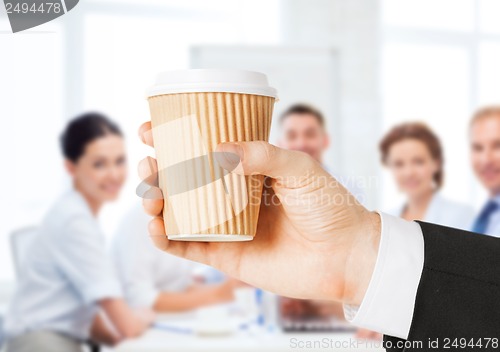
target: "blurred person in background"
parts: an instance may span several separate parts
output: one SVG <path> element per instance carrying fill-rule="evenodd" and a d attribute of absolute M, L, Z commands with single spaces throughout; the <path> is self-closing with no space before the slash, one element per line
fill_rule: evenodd
<path fill-rule="evenodd" d="M 10 303 L 5 323 L 7 342 L 6 352 L 73 352 L 82 351 L 82 344 L 90 338 L 99 343 L 114 345 L 123 339 L 137 336 L 143 333 L 153 321 L 154 315 L 149 310 L 136 311 L 131 309 L 122 297 L 122 291 L 111 261 L 106 252 L 105 239 L 97 220 L 98 213 L 105 203 L 116 199 L 126 178 L 126 159 L 124 141 L 120 128 L 106 117 L 98 113 L 86 113 L 69 122 L 61 137 L 62 150 L 65 160 L 65 167 L 72 180 L 72 187 L 58 199 L 46 215 L 41 225 L 26 251 L 26 256 L 20 264 L 20 274 L 16 291 Z"/>
<path fill-rule="evenodd" d="M 362 202 L 364 196 L 363 191 L 359 188 L 354 179 L 349 179 L 336 173 L 332 173 L 324 164 L 323 156 L 330 145 L 330 138 L 326 129 L 326 123 L 322 112 L 313 106 L 306 104 L 299 103 L 292 105 L 282 113 L 279 120 L 280 124 L 281 136 L 278 142 L 278 146 L 290 150 L 301 151 L 306 153 L 322 164 L 324 169 L 330 173 L 346 187 L 358 200 Z M 281 311 L 285 318 L 302 319 L 307 319 L 311 317 L 336 317 L 337 319 L 344 320 L 343 308 L 341 304 L 325 301 L 303 300 L 282 297 L 280 299 Z M 381 339 L 382 335 L 365 329 L 359 329 L 357 333 L 357 337 L 362 338 Z"/>
<path fill-rule="evenodd" d="M 382 162 L 391 172 L 398 188 L 406 197 L 405 202 L 388 213 L 408 220 L 419 220 L 467 230 L 471 227 L 474 214 L 472 207 L 446 199 L 439 193 L 444 181 L 444 159 L 442 147 L 439 138 L 429 127 L 422 123 L 414 122 L 400 124 L 394 127 L 386 134 L 380 143 L 380 149 Z"/>
<path fill-rule="evenodd" d="M 496 237 L 500 237 L 500 133 L 500 105 L 496 106 L 489 106 L 481 109 L 476 112 L 473 117 L 470 124 L 470 137 L 471 161 L 473 169 L 477 177 L 488 193 L 489 198 L 485 203 L 475 220 L 472 231 L 489 235 Z"/>
<path fill-rule="evenodd" d="M 154 246 L 148 238 L 147 230 L 150 219 L 138 204 L 124 217 L 112 242 L 112 255 L 128 303 L 135 307 L 145 307 L 150 308 L 157 312 L 176 312 L 190 310 L 213 304 L 228 302 L 234 299 L 233 290 L 239 284 L 234 280 L 228 279 L 221 273 L 212 268 L 202 268 L 200 264 L 165 253 Z M 216 279 L 204 277 L 213 274 L 217 275 Z M 198 280 L 193 275 L 197 270 L 199 275 Z M 211 284 L 205 284 L 207 280 Z"/>
<path fill-rule="evenodd" d="M 363 204 L 364 193 L 357 183 L 355 178 L 350 178 L 339 174 L 333 170 L 329 170 L 324 163 L 324 154 L 330 145 L 330 138 L 326 129 L 326 123 L 322 112 L 313 106 L 307 104 L 300 103 L 292 105 L 281 114 L 279 121 L 280 122 L 281 136 L 278 141 L 278 146 L 285 149 L 305 152 L 322 164 L 323 168 L 333 176 L 340 182 Z"/>

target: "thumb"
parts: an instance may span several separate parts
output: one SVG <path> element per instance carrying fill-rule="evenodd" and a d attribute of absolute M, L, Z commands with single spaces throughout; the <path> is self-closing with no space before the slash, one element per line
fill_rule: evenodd
<path fill-rule="evenodd" d="M 269 176 L 273 178 L 294 177 L 298 177 L 323 171 L 320 165 L 306 153 L 295 151 L 286 150 L 263 141 L 254 141 L 252 142 L 231 142 L 219 144 L 215 153 L 216 159 L 220 166 L 231 172 L 244 175 L 259 174 Z"/>

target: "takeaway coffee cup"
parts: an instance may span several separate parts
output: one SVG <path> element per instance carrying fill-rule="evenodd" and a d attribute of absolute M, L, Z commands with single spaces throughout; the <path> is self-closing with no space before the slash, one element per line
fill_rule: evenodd
<path fill-rule="evenodd" d="M 268 140 L 274 104 L 277 97 L 277 91 L 269 86 L 267 77 L 262 73 L 239 70 L 220 70 L 202 69 L 193 70 L 168 71 L 158 75 L 154 85 L 148 90 L 148 100 L 151 114 L 152 130 L 158 164 L 158 180 L 164 196 L 164 220 L 168 239 L 190 241 L 244 241 L 253 239 L 256 230 L 263 185 L 263 175 L 244 176 L 231 173 L 220 167 L 216 147 L 220 142 Z"/>

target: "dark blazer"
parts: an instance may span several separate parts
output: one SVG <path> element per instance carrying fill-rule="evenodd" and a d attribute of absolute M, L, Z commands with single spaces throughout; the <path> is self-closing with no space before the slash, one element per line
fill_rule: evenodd
<path fill-rule="evenodd" d="M 418 221 L 423 232 L 425 253 L 423 270 L 417 292 L 412 321 L 407 341 L 384 335 L 384 342 L 387 351 L 442 351 L 459 350 L 464 352 L 475 351 L 500 351 L 500 239 L 465 231 Z M 434 348 L 428 345 L 432 341 Z"/>

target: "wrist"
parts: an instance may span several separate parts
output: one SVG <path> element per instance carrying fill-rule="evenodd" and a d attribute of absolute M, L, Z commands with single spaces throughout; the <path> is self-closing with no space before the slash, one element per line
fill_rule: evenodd
<path fill-rule="evenodd" d="M 380 215 L 375 212 L 365 211 L 361 219 L 359 229 L 353 237 L 353 241 L 351 249 L 346 261 L 345 274 L 345 279 L 343 303 L 355 305 L 360 305 L 364 297 L 370 282 L 375 266 L 377 258 L 381 234 L 381 222 Z"/>

